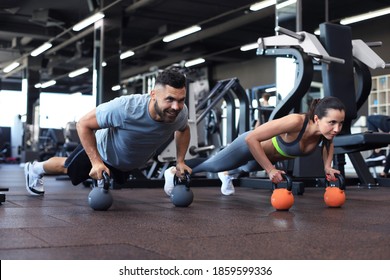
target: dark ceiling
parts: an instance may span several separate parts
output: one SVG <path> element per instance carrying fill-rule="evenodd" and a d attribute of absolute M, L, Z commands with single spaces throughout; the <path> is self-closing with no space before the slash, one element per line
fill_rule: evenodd
<path fill-rule="evenodd" d="M 258 1 L 252 0 L 131 0 L 65 0 L 61 1 L 45 0 L 0 0 L 0 76 L 3 88 L 18 86 L 24 71 L 20 69 L 7 74 L 1 70 L 16 59 L 26 58 L 31 51 L 49 40 L 53 42 L 53 47 L 40 56 L 37 64 L 30 61 L 27 65 L 32 65 L 39 69 L 41 82 L 56 78 L 57 82 L 49 91 L 71 93 L 78 91 L 85 93 L 91 93 L 92 71 L 73 79 L 67 77 L 67 73 L 85 66 L 91 68 L 93 64 L 94 44 L 94 33 L 91 27 L 78 32 L 72 31 L 70 27 L 102 8 L 106 14 L 105 24 L 109 25 L 113 19 L 120 18 L 121 36 L 105 38 L 107 41 L 112 40 L 114 47 L 112 59 L 118 56 L 118 44 L 122 52 L 132 48 L 136 54 L 129 58 L 121 61 L 121 72 L 120 79 L 123 81 L 133 76 L 147 72 L 152 68 L 163 68 L 176 63 L 202 57 L 206 59 L 205 65 L 211 66 L 248 60 L 256 56 L 255 51 L 243 52 L 239 50 L 240 46 L 255 42 L 260 37 L 274 35 L 275 19 L 274 6 L 258 12 L 249 11 L 249 5 Z M 320 23 L 326 21 L 337 22 L 342 18 L 390 6 L 390 0 L 373 0 L 367 1 L 345 0 L 302 0 L 302 15 L 303 31 L 314 32 Z M 202 25 L 202 31 L 169 43 L 162 42 L 161 37 L 196 24 Z M 288 28 L 291 23 L 287 19 L 284 27 Z"/>

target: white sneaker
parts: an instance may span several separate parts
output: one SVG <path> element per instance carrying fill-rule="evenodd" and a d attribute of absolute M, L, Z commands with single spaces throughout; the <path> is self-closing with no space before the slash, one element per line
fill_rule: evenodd
<path fill-rule="evenodd" d="M 171 193 L 174 187 L 174 178 L 175 172 L 176 170 L 174 166 L 173 166 L 169 168 L 164 172 L 165 181 L 164 188 L 165 193 L 169 196 L 171 196 Z"/>
<path fill-rule="evenodd" d="M 219 172 L 218 175 L 219 178 L 222 182 L 221 189 L 221 193 L 224 195 L 232 195 L 235 193 L 235 189 L 232 180 L 233 182 L 234 177 L 224 173 L 225 172 Z"/>
<path fill-rule="evenodd" d="M 26 184 L 26 188 L 28 192 L 32 195 L 40 196 L 44 195 L 43 176 L 43 175 L 36 174 L 33 170 L 33 163 L 29 162 L 25 164 L 24 169 Z"/>

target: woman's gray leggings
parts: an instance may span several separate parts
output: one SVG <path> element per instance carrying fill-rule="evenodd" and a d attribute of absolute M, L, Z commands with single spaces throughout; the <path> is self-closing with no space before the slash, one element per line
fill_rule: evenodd
<path fill-rule="evenodd" d="M 207 159 L 198 165 L 192 168 L 192 173 L 194 174 L 200 172 L 211 172 L 215 173 L 223 171 L 229 171 L 229 174 L 233 175 L 242 172 L 250 172 L 255 171 L 262 170 L 261 166 L 257 162 L 252 155 L 246 143 L 245 138 L 249 132 L 245 132 L 236 138 L 233 142 L 213 156 Z"/>

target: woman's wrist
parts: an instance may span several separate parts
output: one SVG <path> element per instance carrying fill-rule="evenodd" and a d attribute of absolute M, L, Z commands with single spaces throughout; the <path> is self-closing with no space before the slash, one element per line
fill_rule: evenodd
<path fill-rule="evenodd" d="M 271 168 L 267 171 L 266 169 L 267 174 L 269 174 L 274 170 L 276 170 L 276 168 L 274 167 Z"/>

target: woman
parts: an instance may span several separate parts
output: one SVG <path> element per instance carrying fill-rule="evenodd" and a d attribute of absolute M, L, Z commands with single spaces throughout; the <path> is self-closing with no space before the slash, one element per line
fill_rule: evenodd
<path fill-rule="evenodd" d="M 276 184 L 280 183 L 283 179 L 282 174 L 286 173 L 276 168 L 274 164 L 284 160 L 308 155 L 315 151 L 316 147 L 321 143 L 325 177 L 329 180 L 336 180 L 335 175 L 341 172 L 331 167 L 334 151 L 333 140 L 336 135 L 341 131 L 345 116 L 345 107 L 341 101 L 335 97 L 326 97 L 322 99 L 316 99 L 312 102 L 308 112 L 305 114 L 290 114 L 281 118 L 270 121 L 259 126 L 252 131 L 244 133 L 235 139 L 232 143 L 212 157 L 192 168 L 192 173 L 205 172 L 219 172 L 218 175 L 222 182 L 221 191 L 224 195 L 230 195 L 234 193 L 234 187 L 232 183 L 233 175 L 243 171 L 248 172 L 254 171 L 262 169 L 266 171 L 271 181 Z M 173 186 L 173 178 L 175 171 L 174 167 L 169 169 L 165 173 L 165 183 L 164 190 L 169 196 Z"/>

